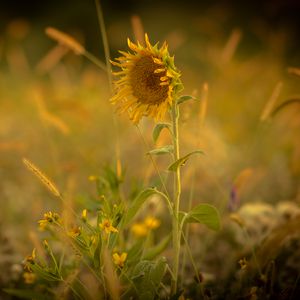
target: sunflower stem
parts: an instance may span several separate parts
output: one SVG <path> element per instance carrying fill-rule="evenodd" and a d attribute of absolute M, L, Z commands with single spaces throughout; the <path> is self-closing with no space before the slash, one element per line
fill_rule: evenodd
<path fill-rule="evenodd" d="M 180 167 L 178 167 L 175 174 L 174 179 L 174 191 L 173 222 L 172 226 L 173 234 L 173 245 L 174 253 L 173 266 L 173 270 L 174 278 L 172 282 L 172 295 L 176 294 L 177 290 L 178 280 L 179 260 L 180 254 L 180 244 L 181 236 L 180 232 L 179 215 L 180 202 L 181 188 L 181 180 Z M 179 109 L 178 105 L 175 100 L 172 106 L 172 119 L 173 135 L 174 157 L 174 161 L 176 161 L 180 158 L 179 143 L 179 132 L 178 128 L 179 114 Z"/>

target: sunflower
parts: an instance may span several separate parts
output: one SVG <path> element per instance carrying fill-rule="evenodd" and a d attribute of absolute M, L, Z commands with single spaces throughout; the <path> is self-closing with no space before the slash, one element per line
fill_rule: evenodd
<path fill-rule="evenodd" d="M 151 46 L 147 34 L 145 34 L 146 47 L 143 46 L 138 43 L 134 44 L 128 39 L 128 46 L 134 53 L 118 51 L 123 55 L 110 63 L 123 69 L 112 74 L 122 77 L 115 81 L 116 93 L 111 100 L 112 103 L 117 105 L 117 111 L 121 113 L 128 112 L 129 116 L 133 123 L 137 124 L 143 116 L 148 116 L 153 118 L 157 121 L 162 119 L 176 97 L 176 94 L 183 88 L 180 79 L 180 74 L 174 64 L 174 57 L 170 56 L 166 42 L 159 49 L 158 44 Z"/>

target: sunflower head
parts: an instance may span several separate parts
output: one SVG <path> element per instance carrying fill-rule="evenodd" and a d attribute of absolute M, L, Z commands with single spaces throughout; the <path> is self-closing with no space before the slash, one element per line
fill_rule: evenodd
<path fill-rule="evenodd" d="M 115 81 L 116 93 L 111 100 L 112 103 L 117 105 L 117 110 L 121 113 L 128 112 L 131 120 L 136 124 L 144 116 L 153 117 L 156 121 L 162 119 L 166 112 L 172 104 L 178 92 L 183 88 L 180 79 L 180 74 L 174 64 L 174 57 L 170 56 L 166 42 L 159 48 L 157 44 L 153 46 L 150 43 L 147 34 L 145 34 L 146 47 L 143 46 L 138 43 L 134 44 L 128 38 L 128 46 L 132 51 L 132 53 L 120 51 L 122 56 L 116 59 L 116 62 L 110 62 L 114 65 L 121 68 L 121 71 L 113 73 L 113 74 L 121 77 Z"/>

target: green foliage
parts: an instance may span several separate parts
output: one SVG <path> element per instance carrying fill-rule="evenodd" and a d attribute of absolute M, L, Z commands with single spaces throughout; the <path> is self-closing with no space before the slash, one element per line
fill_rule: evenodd
<path fill-rule="evenodd" d="M 198 99 L 190 95 L 184 95 L 180 97 L 179 97 L 177 101 L 177 104 L 181 104 L 187 101 L 193 100 L 197 100 Z"/>
<path fill-rule="evenodd" d="M 159 123 L 157 124 L 156 124 L 153 130 L 152 137 L 153 137 L 153 141 L 156 142 L 157 142 L 158 139 L 161 132 L 164 128 L 168 129 L 170 133 L 172 132 L 171 125 L 172 124 L 166 123 Z"/>
<path fill-rule="evenodd" d="M 157 193 L 157 190 L 154 188 L 148 188 L 144 190 L 133 200 L 128 209 L 126 215 L 124 222 L 124 225 L 126 225 L 132 221 L 138 211 L 149 197 Z"/>
<path fill-rule="evenodd" d="M 101 265 L 101 257 L 102 243 L 102 239 L 100 238 L 98 238 L 97 243 L 97 245 L 94 251 L 93 259 L 94 267 L 97 269 L 99 269 Z"/>
<path fill-rule="evenodd" d="M 169 154 L 174 152 L 174 146 L 172 145 L 168 145 L 155 149 L 151 150 L 148 152 L 146 153 L 149 154 L 156 155 Z"/>
<path fill-rule="evenodd" d="M 41 278 L 47 281 L 61 281 L 61 276 L 54 270 L 45 266 L 42 266 L 36 263 L 32 265 L 31 264 L 31 268 L 34 273 Z"/>
<path fill-rule="evenodd" d="M 209 228 L 216 231 L 220 230 L 221 226 L 220 217 L 218 212 L 216 208 L 213 206 L 209 204 L 200 204 L 196 206 L 183 217 L 183 221 L 186 223 L 200 223 L 205 225 Z"/>
<path fill-rule="evenodd" d="M 191 156 L 195 154 L 204 154 L 204 152 L 200 150 L 195 150 L 180 158 L 171 164 L 168 168 L 169 172 L 170 171 L 176 172 L 177 169 L 185 164 L 190 157 Z"/>
<path fill-rule="evenodd" d="M 154 299 L 156 295 L 163 277 L 166 271 L 167 263 L 165 258 L 161 257 L 157 262 L 147 261 L 149 260 L 143 260 L 138 263 L 133 270 L 131 275 L 131 279 L 134 283 L 134 290 L 139 292 L 136 296 L 140 299 L 150 300 Z"/>

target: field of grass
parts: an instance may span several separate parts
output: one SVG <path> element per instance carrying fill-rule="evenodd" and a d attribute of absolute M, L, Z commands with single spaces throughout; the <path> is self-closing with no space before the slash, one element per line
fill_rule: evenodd
<path fill-rule="evenodd" d="M 9 20 L 0 36 L 0 200 L 0 299 L 265 299 L 300 299 L 300 239 L 300 55 L 292 28 L 281 26 L 274 28 L 260 17 L 244 22 L 230 10 L 218 5 L 211 5 L 202 13 L 191 14 L 188 23 L 184 20 L 190 12 L 176 8 L 170 16 L 166 5 L 159 10 L 146 3 L 139 16 L 118 12 L 113 15 L 104 15 L 112 60 L 119 55 L 117 50 L 128 51 L 127 38 L 143 42 L 143 32 L 147 31 L 151 44 L 167 42 L 170 54 L 175 56 L 175 65 L 180 72 L 184 90 L 176 96 L 191 95 L 189 99 L 179 105 L 179 139 L 180 157 L 176 157 L 176 151 L 149 155 L 149 151 L 170 145 L 176 148 L 173 135 L 164 127 L 153 140 L 154 127 L 158 134 L 158 126 L 152 118 L 142 118 L 138 125 L 131 122 L 126 113 L 118 115 L 110 101 L 112 94 L 107 73 L 90 60 L 89 47 L 95 56 L 105 65 L 105 50 L 95 55 L 96 44 L 103 45 L 100 33 L 95 28 L 97 43 L 85 42 L 85 31 L 80 28 L 68 30 L 68 26 L 58 28 L 69 35 L 59 43 L 44 34 L 46 27 L 58 24 L 36 24 L 24 19 Z M 68 43 L 71 37 L 84 46 L 83 55 L 78 55 Z M 168 166 L 195 150 L 202 150 L 172 169 Z M 174 207 L 179 185 L 181 189 L 179 212 Z M 160 122 L 174 123 L 174 116 L 167 114 Z M 174 231 L 179 222 L 183 227 Z M 96 8 L 92 17 L 97 20 Z M 154 24 L 153 15 L 159 21 Z"/>

